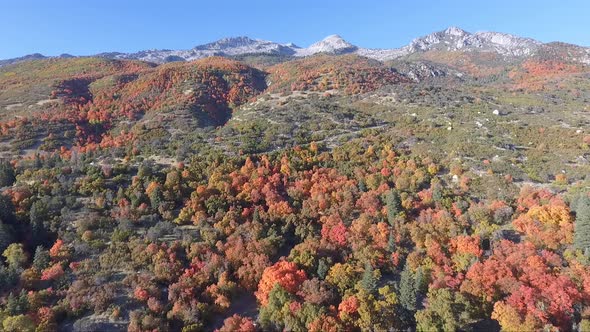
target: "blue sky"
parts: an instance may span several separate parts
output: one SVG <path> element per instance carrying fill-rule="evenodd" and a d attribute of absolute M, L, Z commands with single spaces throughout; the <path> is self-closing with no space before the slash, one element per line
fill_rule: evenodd
<path fill-rule="evenodd" d="M 0 0 L 0 59 L 14 57 L 37 52 L 49 55 L 65 53 L 85 55 L 108 51 L 135 51 L 154 48 L 185 49 L 224 37 L 241 35 L 280 42 L 293 42 L 301 46 L 306 46 L 331 34 L 339 34 L 351 43 L 364 47 L 379 48 L 394 48 L 406 44 L 413 38 L 456 25 L 471 32 L 484 30 L 505 32 L 533 38 L 546 42 L 555 40 L 590 46 L 589 1 L 508 0 L 439 0 L 374 1 L 370 0 L 349 1 L 345 0 L 276 0 L 272 1 L 174 0 L 159 1 L 143 0 Z"/>

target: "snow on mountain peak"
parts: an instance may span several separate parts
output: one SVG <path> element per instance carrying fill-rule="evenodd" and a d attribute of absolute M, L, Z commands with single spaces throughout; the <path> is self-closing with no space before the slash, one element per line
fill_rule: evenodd
<path fill-rule="evenodd" d="M 469 33 L 464 30 L 454 26 L 450 26 L 452 27 L 448 27 L 445 31 L 444 29 L 444 34 L 462 37 L 469 34 Z"/>
<path fill-rule="evenodd" d="M 303 56 L 312 55 L 318 53 L 325 53 L 338 54 L 355 51 L 357 47 L 351 44 L 338 35 L 330 35 L 322 40 L 311 45 L 307 48 L 299 50 L 296 55 Z"/>
<path fill-rule="evenodd" d="M 330 35 L 306 48 L 302 48 L 292 43 L 282 43 L 250 38 L 245 36 L 225 38 L 186 50 L 146 50 L 134 53 L 121 53 L 117 52 L 101 53 L 96 56 L 119 59 L 135 59 L 159 63 L 163 63 L 171 61 L 188 61 L 213 56 L 234 56 L 248 54 L 265 54 L 300 57 L 309 56 L 320 53 L 337 54 L 345 54 L 352 53 L 382 61 L 395 59 L 415 53 L 433 51 L 491 52 L 508 57 L 521 57 L 533 55 L 538 52 L 546 45 L 535 40 L 497 32 L 479 32 L 471 33 L 454 26 L 450 26 L 444 30 L 432 33 L 415 39 L 409 44 L 400 48 L 386 49 L 370 49 L 358 47 L 348 42 L 338 35 Z M 590 64 L 590 49 L 580 47 L 581 51 L 577 52 L 576 61 Z M 32 56 L 0 61 L 0 65 L 36 57 Z"/>
<path fill-rule="evenodd" d="M 223 38 L 217 41 L 195 47 L 194 49 L 200 50 L 207 49 L 220 49 L 220 50 L 229 48 L 240 47 L 256 44 L 260 42 L 260 41 L 252 39 L 248 37 L 244 36 L 237 37 L 233 37 Z"/>
<path fill-rule="evenodd" d="M 470 33 L 456 27 L 450 27 L 445 30 L 433 33 L 413 40 L 408 46 L 404 47 L 405 53 L 410 53 L 422 51 L 438 50 L 455 51 L 461 50 L 472 51 L 476 50 L 483 51 L 492 51 L 505 56 L 524 56 L 532 54 L 538 47 L 541 43 L 532 39 L 518 37 L 513 35 L 495 32 L 482 32 Z"/>

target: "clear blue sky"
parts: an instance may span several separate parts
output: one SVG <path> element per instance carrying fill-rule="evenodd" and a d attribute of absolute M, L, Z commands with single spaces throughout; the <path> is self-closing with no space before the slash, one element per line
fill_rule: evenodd
<path fill-rule="evenodd" d="M 184 0 L 0 0 L 0 59 L 14 57 L 37 52 L 49 55 L 65 53 L 85 55 L 108 51 L 135 51 L 154 48 L 185 49 L 224 37 L 241 35 L 280 42 L 293 42 L 301 46 L 306 46 L 330 34 L 339 34 L 351 43 L 364 47 L 379 48 L 400 47 L 416 37 L 454 25 L 473 32 L 482 30 L 506 32 L 537 39 L 546 42 L 555 40 L 590 46 L 590 1 L 522 0 L 404 0 L 374 0 L 278 0 L 268 1 Z"/>

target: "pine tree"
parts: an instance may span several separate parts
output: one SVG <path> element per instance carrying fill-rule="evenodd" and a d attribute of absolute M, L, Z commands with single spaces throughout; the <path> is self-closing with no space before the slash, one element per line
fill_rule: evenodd
<path fill-rule="evenodd" d="M 390 253 L 392 253 L 394 252 L 396 248 L 395 237 L 393 233 L 394 232 L 390 233 L 388 240 L 387 249 Z"/>
<path fill-rule="evenodd" d="M 397 190 L 393 189 L 386 195 L 387 217 L 388 221 L 390 225 L 394 224 L 395 217 L 397 217 L 401 211 L 402 209 L 401 204 L 401 200 Z"/>
<path fill-rule="evenodd" d="M 416 277 L 412 271 L 408 268 L 407 263 L 404 269 L 401 274 L 400 287 L 400 304 L 405 308 L 410 311 L 415 311 L 417 308 L 417 302 L 418 288 Z"/>
<path fill-rule="evenodd" d="M 365 267 L 361 281 L 361 285 L 366 291 L 370 293 L 374 292 L 377 288 L 377 284 L 378 280 L 375 275 L 375 271 L 369 261 L 365 265 Z"/>
<path fill-rule="evenodd" d="M 317 273 L 321 280 L 325 279 L 328 273 L 329 269 L 329 265 L 324 258 L 323 258 L 319 260 L 319 261 L 317 269 Z"/>
<path fill-rule="evenodd" d="M 258 207 L 255 207 L 254 210 L 252 218 L 252 220 L 255 224 L 256 223 L 260 222 L 260 212 Z"/>
<path fill-rule="evenodd" d="M 18 302 L 16 298 L 12 292 L 11 292 L 6 299 L 5 310 L 11 315 L 16 315 L 18 311 Z"/>
<path fill-rule="evenodd" d="M 13 241 L 13 236 L 9 226 L 5 225 L 0 219 L 0 252 L 3 252 Z"/>
<path fill-rule="evenodd" d="M 4 222 L 4 224 L 13 224 L 15 220 L 14 211 L 14 206 L 9 196 L 4 195 L 0 195 L 0 221 Z"/>
<path fill-rule="evenodd" d="M 10 186 L 16 181 L 14 169 L 10 163 L 3 161 L 4 162 L 0 162 L 0 187 Z"/>
<path fill-rule="evenodd" d="M 29 302 L 27 292 L 23 289 L 22 289 L 17 299 L 18 311 L 19 313 L 23 313 L 23 314 L 27 312 L 29 308 Z"/>
<path fill-rule="evenodd" d="M 33 265 L 36 269 L 41 270 L 47 268 L 51 260 L 49 254 L 49 252 L 42 247 L 38 245 L 35 252 L 33 261 Z"/>
<path fill-rule="evenodd" d="M 574 246 L 579 249 L 585 251 L 590 248 L 590 199 L 588 194 L 583 194 L 578 200 L 576 210 L 576 215 L 574 235 Z"/>
<path fill-rule="evenodd" d="M 161 204 L 163 200 L 163 195 L 161 189 L 158 187 L 156 187 L 152 192 L 150 195 L 150 202 L 153 209 L 158 209 Z"/>
<path fill-rule="evenodd" d="M 8 296 L 6 300 L 6 311 L 11 315 L 15 315 L 22 314 L 26 313 L 29 307 L 29 303 L 27 294 L 23 288 L 20 293 L 20 294 L 16 296 L 11 292 Z"/>

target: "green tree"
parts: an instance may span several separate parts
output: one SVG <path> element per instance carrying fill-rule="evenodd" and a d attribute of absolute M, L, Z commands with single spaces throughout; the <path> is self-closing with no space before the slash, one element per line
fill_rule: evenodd
<path fill-rule="evenodd" d="M 10 226 L 6 225 L 0 219 L 0 251 L 4 251 L 13 241 L 13 237 L 9 227 Z"/>
<path fill-rule="evenodd" d="M 391 253 L 395 252 L 396 248 L 395 237 L 393 233 L 390 233 L 389 235 L 387 247 L 387 250 Z"/>
<path fill-rule="evenodd" d="M 379 279 L 380 273 L 378 270 L 376 272 L 370 262 L 366 262 L 364 270 L 361 281 L 361 287 L 369 293 L 373 293 L 377 288 L 377 284 Z"/>
<path fill-rule="evenodd" d="M 47 241 L 48 235 L 45 227 L 44 222 L 50 220 L 50 217 L 48 207 L 46 203 L 40 200 L 36 200 L 31 206 L 29 213 L 30 224 L 31 240 L 32 244 L 42 244 Z"/>
<path fill-rule="evenodd" d="M 19 280 L 20 274 L 15 269 L 9 268 L 5 266 L 2 264 L 0 264 L 0 292 L 3 292 L 9 290 L 16 285 Z"/>
<path fill-rule="evenodd" d="M 28 316 L 20 314 L 22 315 L 10 316 L 4 319 L 2 324 L 4 331 L 11 332 L 24 332 L 35 331 L 35 325 L 32 319 Z"/>
<path fill-rule="evenodd" d="M 9 294 L 6 300 L 6 308 L 7 312 L 11 315 L 16 315 L 26 313 L 29 308 L 29 303 L 28 299 L 27 294 L 23 289 L 17 297 L 12 293 Z"/>
<path fill-rule="evenodd" d="M 36 249 L 33 260 L 33 265 L 36 269 L 41 270 L 42 270 L 48 267 L 51 260 L 50 256 L 48 251 L 43 248 L 42 246 L 38 246 Z"/>
<path fill-rule="evenodd" d="M 151 193 L 150 196 L 149 195 L 151 205 L 153 209 L 158 209 L 161 204 L 163 200 L 163 195 L 161 190 L 158 185 Z"/>
<path fill-rule="evenodd" d="M 3 187 L 10 186 L 14 183 L 16 179 L 14 169 L 10 163 L 5 161 L 1 162 L 0 163 L 0 187 Z"/>
<path fill-rule="evenodd" d="M 328 262 L 327 262 L 325 258 L 321 258 L 318 263 L 317 272 L 318 275 L 321 280 L 325 279 L 327 275 L 330 268 L 330 266 Z"/>
<path fill-rule="evenodd" d="M 401 201 L 399 194 L 396 189 L 391 189 L 386 196 L 387 219 L 390 225 L 393 225 L 395 219 L 399 214 L 402 210 Z"/>
<path fill-rule="evenodd" d="M 14 214 L 14 206 L 11 200 L 8 196 L 0 194 L 0 221 L 4 222 L 5 224 L 9 224 L 13 223 L 15 219 Z"/>
<path fill-rule="evenodd" d="M 469 321 L 473 313 L 476 308 L 470 304 L 462 294 L 445 288 L 441 289 L 431 290 L 428 293 L 427 306 L 425 309 L 417 311 L 415 315 L 417 331 L 447 331 L 452 332 L 458 330 Z"/>
<path fill-rule="evenodd" d="M 3 255 L 8 263 L 9 267 L 16 268 L 22 268 L 27 261 L 27 255 L 23 248 L 23 244 L 12 243 L 14 244 L 9 245 L 5 251 L 4 249 Z"/>
<path fill-rule="evenodd" d="M 574 246 L 579 249 L 586 251 L 590 248 L 590 199 L 587 193 L 583 193 L 578 200 L 576 208 L 576 216 L 574 234 Z"/>
<path fill-rule="evenodd" d="M 416 311 L 417 307 L 417 302 L 419 287 L 418 287 L 416 278 L 413 272 L 408 268 L 407 263 L 400 277 L 400 291 L 399 289 L 400 296 L 399 301 L 402 306 L 406 309 L 410 311 Z"/>
<path fill-rule="evenodd" d="M 293 296 L 282 287 L 280 285 L 276 284 L 269 294 L 268 304 L 260 309 L 259 320 L 263 329 L 266 330 L 281 330 L 285 329 L 285 309 L 288 309 L 289 305 L 293 300 Z"/>

